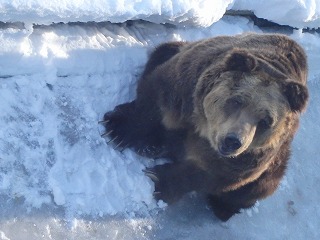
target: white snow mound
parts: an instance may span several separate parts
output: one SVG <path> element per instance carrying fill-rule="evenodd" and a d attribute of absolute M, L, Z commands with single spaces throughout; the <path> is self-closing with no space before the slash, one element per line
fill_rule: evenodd
<path fill-rule="evenodd" d="M 252 11 L 259 17 L 284 25 L 288 25 L 299 28 L 316 28 L 320 27 L 320 2 L 316 0 L 271 0 L 267 1 L 261 0 L 187 0 L 117 0 L 86 0 L 82 1 L 76 0 L 53 0 L 49 1 L 35 0 L 0 0 L 0 21 L 7 22 L 20 22 L 42 24 L 49 24 L 53 22 L 83 22 L 96 21 L 124 22 L 128 20 L 142 19 L 156 23 L 168 23 L 188 25 L 195 25 L 205 27 L 209 26 L 218 21 L 228 9 L 237 10 L 248 10 Z"/>
<path fill-rule="evenodd" d="M 269 20 L 282 25 L 287 25 L 298 28 L 316 28 L 320 27 L 320 1 L 316 0 L 281 0 L 283 1 L 275 0 L 237 0 L 239 1 L 234 1 L 233 10 L 250 10 L 254 12 L 256 16 Z"/>
<path fill-rule="evenodd" d="M 166 22 L 191 24 L 204 26 L 208 26 L 217 21 L 223 16 L 227 7 L 233 0 L 176 0 L 117 0 L 87 0 L 83 1 L 75 0 L 52 0 L 48 1 L 36 0 L 18 0 L 14 1 L 8 0 L 0 0 L 0 20 L 5 22 L 20 21 L 29 23 L 48 24 L 55 22 L 83 22 L 94 21 L 98 22 L 103 21 L 120 22 L 124 22 L 128 20 L 141 19 L 157 23 L 164 23 Z"/>

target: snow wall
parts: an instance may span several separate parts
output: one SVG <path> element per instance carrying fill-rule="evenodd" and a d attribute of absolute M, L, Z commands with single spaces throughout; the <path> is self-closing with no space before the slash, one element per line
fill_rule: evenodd
<path fill-rule="evenodd" d="M 272 0 L 268 1 L 260 0 L 161 0 L 121 0 L 117 1 L 111 0 L 52 0 L 48 1 L 36 0 L 0 0 L 0 21 L 7 22 L 12 22 L 19 21 L 27 23 L 46 24 L 61 22 L 83 22 L 96 21 L 94 22 L 109 21 L 115 23 L 139 19 L 145 20 L 156 23 L 188 24 L 206 27 L 219 20 L 227 10 L 247 10 L 251 11 L 258 17 L 266 19 L 282 25 L 287 25 L 299 28 L 318 28 L 320 25 L 320 2 L 316 0 Z"/>

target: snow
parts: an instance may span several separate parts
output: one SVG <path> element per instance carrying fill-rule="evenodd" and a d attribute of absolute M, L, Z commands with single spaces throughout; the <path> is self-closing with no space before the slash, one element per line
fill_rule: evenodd
<path fill-rule="evenodd" d="M 234 5 L 217 1 L 217 9 L 210 11 L 206 1 L 90 1 L 43 1 L 10 1 L 0 0 L 1 21 L 26 22 L 26 29 L 18 23 L 8 24 L 0 27 L 0 214 L 0 239 L 211 239 L 215 237 L 221 239 L 319 239 L 320 196 L 318 192 L 320 164 L 317 158 L 320 129 L 319 119 L 320 37 L 318 33 L 306 33 L 301 30 L 295 30 L 289 35 L 303 46 L 308 56 L 310 101 L 307 111 L 302 116 L 301 126 L 293 144 L 293 152 L 287 173 L 277 193 L 224 223 L 219 222 L 207 207 L 202 196 L 191 194 L 172 206 L 154 200 L 152 196 L 154 188 L 152 181 L 143 174 L 142 169 L 155 163 L 151 160 L 140 157 L 128 149 L 121 153 L 111 148 L 100 135 L 104 129 L 98 124 L 105 112 L 111 110 L 118 104 L 134 99 L 137 80 L 151 50 L 160 43 L 175 40 L 195 40 L 220 35 L 233 35 L 248 31 L 263 32 L 248 19 L 240 17 L 221 17 L 227 7 L 232 8 L 263 9 L 271 20 L 278 14 L 271 5 L 262 6 L 251 3 L 248 8 L 249 1 L 240 1 Z M 96 22 L 31 26 L 30 23 L 43 23 L 65 21 L 120 21 L 140 19 L 158 19 L 152 23 L 138 21 L 118 24 Z M 283 1 L 279 7 L 285 9 L 283 18 L 293 23 L 306 21 L 302 18 L 291 19 L 290 9 L 303 1 Z M 192 23 L 176 26 L 155 24 L 162 21 Z M 125 12 L 117 11 L 125 3 Z M 157 16 L 160 4 L 162 15 Z M 202 10 L 208 14 L 201 15 Z M 316 20 L 309 23 L 316 24 Z"/>
<path fill-rule="evenodd" d="M 35 0 L 0 0 L 0 21 L 8 22 L 15 21 L 20 21 L 30 23 L 38 23 L 47 24 L 53 22 L 77 22 L 100 21 L 123 22 L 128 20 L 141 19 L 151 21 L 157 23 L 167 22 L 178 23 L 182 22 L 204 26 L 208 26 L 219 20 L 232 0 L 203 0 L 199 1 L 195 0 L 125 0 L 118 1 L 110 0 L 53 0 L 49 1 Z"/>
<path fill-rule="evenodd" d="M 284 0 L 280 1 L 276 0 L 267 1 L 261 0 L 237 0 L 232 7 L 233 10 L 252 10 L 257 17 L 263 18 L 282 25 L 287 25 L 298 28 L 318 28 L 320 25 L 320 2 L 317 0 Z"/>
<path fill-rule="evenodd" d="M 299 28 L 317 28 L 320 24 L 320 4 L 318 0 L 271 0 L 267 1 L 261 0 L 158 0 L 123 0 L 119 1 L 109 0 L 52 0 L 48 1 L 36 0 L 0 0 L 0 21 L 7 22 L 14 22 L 18 21 L 26 23 L 26 25 L 39 24 L 46 24 L 62 22 L 68 22 L 109 21 L 114 23 L 123 22 L 130 20 L 141 19 L 156 23 L 168 23 L 188 25 L 193 25 L 207 27 L 218 21 L 222 17 L 226 10 L 249 10 L 254 12 L 257 16 L 283 25 L 287 25 Z"/>

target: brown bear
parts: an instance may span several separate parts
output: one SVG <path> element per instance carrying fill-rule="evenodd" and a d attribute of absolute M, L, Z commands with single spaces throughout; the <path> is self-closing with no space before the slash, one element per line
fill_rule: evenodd
<path fill-rule="evenodd" d="M 114 145 L 120 150 L 129 147 L 142 155 L 154 158 L 165 157 L 171 159 L 172 163 L 157 166 L 144 172 L 155 182 L 155 197 L 169 203 L 176 201 L 185 194 L 191 191 L 207 194 L 209 204 L 218 218 L 225 221 L 241 209 L 253 206 L 258 199 L 263 199 L 274 192 L 285 172 L 290 153 L 290 145 L 298 126 L 300 113 L 304 110 L 308 99 L 308 91 L 306 87 L 307 69 L 306 55 L 301 47 L 294 41 L 284 35 L 272 34 L 249 34 L 233 36 L 222 36 L 194 42 L 175 42 L 162 44 L 151 54 L 138 84 L 136 97 L 134 101 L 117 106 L 114 111 L 106 113 L 103 122 L 106 128 L 105 136 L 109 136 Z"/>

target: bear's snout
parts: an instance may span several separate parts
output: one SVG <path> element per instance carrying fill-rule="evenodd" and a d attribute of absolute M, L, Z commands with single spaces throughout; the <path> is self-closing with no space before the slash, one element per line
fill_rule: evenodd
<path fill-rule="evenodd" d="M 231 155 L 242 146 L 242 144 L 238 137 L 237 138 L 236 134 L 230 133 L 232 134 L 229 134 L 225 137 L 220 145 L 219 150 L 221 155 L 228 156 L 226 155 Z"/>

